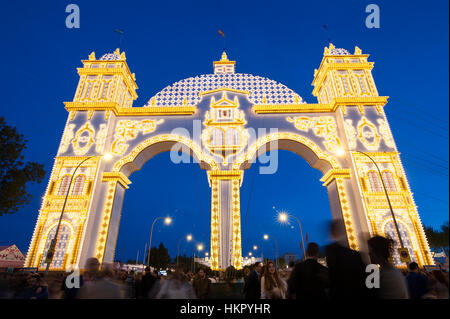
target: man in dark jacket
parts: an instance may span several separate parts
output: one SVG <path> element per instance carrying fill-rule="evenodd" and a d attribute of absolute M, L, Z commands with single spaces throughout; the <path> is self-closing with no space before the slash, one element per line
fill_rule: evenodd
<path fill-rule="evenodd" d="M 411 299 L 420 299 L 428 292 L 429 288 L 429 283 L 427 277 L 419 273 L 419 268 L 417 262 L 411 262 L 408 266 L 409 272 L 406 278 L 407 283 L 410 296 Z"/>
<path fill-rule="evenodd" d="M 146 267 L 145 269 L 145 273 L 141 280 L 140 289 L 140 297 L 144 299 L 148 299 L 149 295 L 157 280 L 156 276 L 151 273 L 150 267 Z"/>
<path fill-rule="evenodd" d="M 368 290 L 365 285 L 366 274 L 365 271 L 365 265 L 359 252 L 348 248 L 343 245 L 342 242 L 346 241 L 345 226 L 341 220 L 334 220 L 331 224 L 330 230 L 331 236 L 336 241 L 326 247 L 326 260 L 329 271 L 330 287 L 330 299 L 357 299 L 366 298 L 368 295 Z"/>
<path fill-rule="evenodd" d="M 246 299 L 260 299 L 261 295 L 261 287 L 260 280 L 262 265 L 262 264 L 258 262 L 256 263 L 255 263 L 253 271 L 251 271 L 245 284 L 244 290 L 245 298 Z"/>
<path fill-rule="evenodd" d="M 297 264 L 292 272 L 289 282 L 289 294 L 292 298 L 299 299 L 313 299 L 324 300 L 327 298 L 326 289 L 329 286 L 328 269 L 317 262 L 319 255 L 319 246 L 315 243 L 310 243 L 307 248 L 306 254 L 306 258 L 304 261 Z"/>

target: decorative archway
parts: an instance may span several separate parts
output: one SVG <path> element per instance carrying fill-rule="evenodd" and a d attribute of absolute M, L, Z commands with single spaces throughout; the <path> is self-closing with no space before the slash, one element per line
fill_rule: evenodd
<path fill-rule="evenodd" d="M 371 188 L 368 172 L 375 169 L 371 160 L 357 152 L 366 152 L 385 171 L 389 171 L 390 185 L 397 185 L 388 191 L 396 216 L 407 223 L 408 235 L 420 264 L 433 264 L 425 234 L 383 109 L 389 97 L 379 96 L 371 72 L 373 65 L 357 46 L 353 54 L 330 44 L 324 51 L 323 59 L 319 69 L 314 72 L 313 93 L 319 103 L 307 103 L 296 93 L 278 82 L 262 77 L 235 72 L 235 61 L 230 61 L 224 52 L 220 61 L 214 61 L 214 73 L 185 79 L 168 86 L 154 96 L 142 107 L 133 107 L 132 103 L 137 97 L 135 75 L 129 71 L 124 52 L 117 50 L 98 59 L 93 52 L 78 70 L 80 79 L 73 101 L 64 103 L 69 115 L 27 256 L 26 266 L 39 267 L 39 253 L 51 226 L 59 218 L 64 197 L 56 192 L 64 177 L 70 175 L 81 160 L 91 157 L 79 168 L 86 185 L 77 185 L 78 192 L 70 193 L 63 221 L 72 226 L 70 260 L 64 264 L 66 269 L 83 266 L 88 257 L 96 257 L 102 262 L 113 262 L 124 193 L 131 182 L 128 177 L 152 157 L 161 152 L 185 153 L 206 171 L 211 191 L 211 268 L 224 269 L 229 266 L 242 268 L 241 239 L 240 190 L 245 172 L 260 152 L 281 149 L 299 154 L 314 168 L 319 169 L 324 174 L 321 180 L 328 191 L 333 218 L 344 220 L 348 245 L 354 249 L 365 249 L 367 237 L 381 231 L 388 206 L 385 194 Z M 114 159 L 108 163 L 100 157 L 106 153 L 111 153 Z M 348 151 L 342 156 L 338 156 L 343 149 Z"/>

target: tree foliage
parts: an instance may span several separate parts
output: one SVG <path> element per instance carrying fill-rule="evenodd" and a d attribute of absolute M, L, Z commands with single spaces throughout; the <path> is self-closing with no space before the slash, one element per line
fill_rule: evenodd
<path fill-rule="evenodd" d="M 23 135 L 17 132 L 16 128 L 7 125 L 4 118 L 0 116 L 0 216 L 6 214 L 13 214 L 30 202 L 32 195 L 28 193 L 26 188 L 27 184 L 31 182 L 40 183 L 45 175 L 44 165 L 33 162 L 24 162 L 24 157 L 22 153 L 26 148 L 27 139 L 26 141 Z"/>
<path fill-rule="evenodd" d="M 433 227 L 425 227 L 425 231 L 428 241 L 428 242 L 432 249 L 448 248 L 449 244 L 449 222 L 447 221 L 446 223 L 442 225 L 440 231 L 436 231 Z"/>
<path fill-rule="evenodd" d="M 164 246 L 162 242 L 161 241 L 158 248 L 154 247 L 151 248 L 150 261 L 150 266 L 151 266 L 157 269 L 164 269 L 168 267 L 171 262 L 171 258 L 168 252 L 168 249 Z"/>

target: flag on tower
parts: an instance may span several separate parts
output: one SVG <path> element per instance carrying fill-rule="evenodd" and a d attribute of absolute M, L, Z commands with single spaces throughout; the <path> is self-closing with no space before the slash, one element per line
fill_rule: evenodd
<path fill-rule="evenodd" d="M 308 233 L 306 233 L 305 240 L 307 243 L 308 241 Z"/>
<path fill-rule="evenodd" d="M 218 34 L 224 38 L 225 38 L 225 35 L 223 31 L 219 29 L 218 32 Z"/>

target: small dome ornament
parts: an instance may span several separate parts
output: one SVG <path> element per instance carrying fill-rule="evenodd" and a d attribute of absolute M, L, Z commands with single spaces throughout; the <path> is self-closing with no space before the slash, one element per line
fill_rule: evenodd
<path fill-rule="evenodd" d="M 324 50 L 324 55 L 352 55 L 348 51 L 342 48 L 336 48 L 330 41 L 329 47 L 325 47 Z"/>

